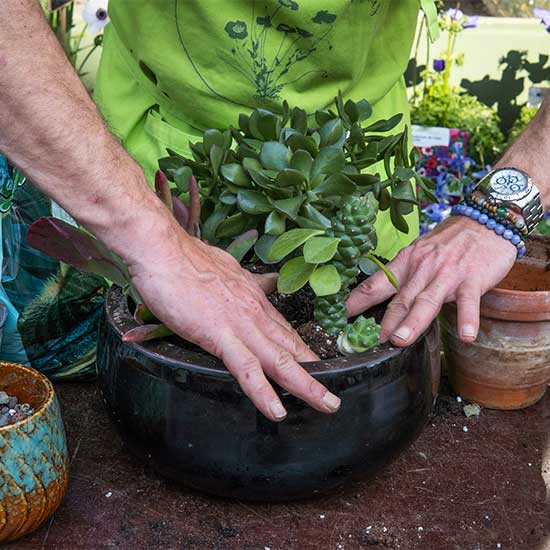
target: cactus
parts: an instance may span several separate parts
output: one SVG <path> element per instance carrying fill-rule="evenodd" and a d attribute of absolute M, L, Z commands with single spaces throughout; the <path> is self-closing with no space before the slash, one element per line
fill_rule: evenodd
<path fill-rule="evenodd" d="M 315 306 L 315 316 L 320 325 L 329 333 L 339 333 L 346 327 L 347 319 L 347 312 L 345 302 L 349 294 L 349 289 L 355 282 L 359 273 L 359 260 L 376 247 L 376 233 L 374 227 L 374 222 L 376 218 L 376 208 L 367 197 L 360 197 L 352 196 L 345 199 L 332 222 L 331 228 L 327 230 L 327 236 L 340 239 L 340 243 L 332 263 L 337 270 L 341 278 L 343 291 L 333 295 L 317 298 Z"/>
<path fill-rule="evenodd" d="M 380 327 L 373 318 L 366 318 L 360 315 L 353 323 L 348 325 L 339 336 L 338 343 L 339 350 L 342 354 L 349 355 L 364 352 L 378 344 L 380 333 Z"/>
<path fill-rule="evenodd" d="M 314 316 L 322 327 L 330 334 L 339 334 L 346 327 L 347 321 L 347 316 L 346 301 L 350 291 L 347 289 L 335 294 L 323 297 L 316 297 L 314 305 Z"/>

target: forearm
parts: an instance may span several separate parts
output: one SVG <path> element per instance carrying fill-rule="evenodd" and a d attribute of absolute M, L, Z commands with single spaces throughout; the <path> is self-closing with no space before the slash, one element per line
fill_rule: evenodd
<path fill-rule="evenodd" d="M 140 168 L 107 129 L 94 104 L 70 64 L 46 22 L 37 0 L 7 0 L 0 3 L 0 150 L 40 188 L 113 249 L 131 262 L 141 247 L 135 243 L 139 238 L 136 229 L 150 235 L 153 227 L 160 232 L 167 232 L 172 223 L 166 211 L 151 191 Z"/>
<path fill-rule="evenodd" d="M 534 119 L 528 127 L 506 152 L 498 163 L 496 167 L 513 167 L 523 170 L 531 176 L 534 183 L 540 190 L 544 207 L 550 210 L 550 97 L 547 97 Z"/>

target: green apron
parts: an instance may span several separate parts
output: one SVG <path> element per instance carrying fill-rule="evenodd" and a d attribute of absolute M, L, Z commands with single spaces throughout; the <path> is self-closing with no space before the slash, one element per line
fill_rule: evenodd
<path fill-rule="evenodd" d="M 275 110 L 285 98 L 292 106 L 299 106 L 312 113 L 331 104 L 338 91 L 355 100 L 366 98 L 374 105 L 374 118 L 387 118 L 398 112 L 405 113 L 403 124 L 408 123 L 408 105 L 403 77 L 413 42 L 420 4 L 428 16 L 429 30 L 436 32 L 436 12 L 433 0 L 111 0 L 109 4 L 111 23 L 106 29 L 103 53 L 95 89 L 95 99 L 109 126 L 136 160 L 142 165 L 149 180 L 153 180 L 159 158 L 166 156 L 167 147 L 189 156 L 188 142 L 198 140 L 205 129 L 236 125 L 239 113 L 258 107 Z M 418 215 L 415 211 L 408 219 L 411 230 L 407 236 L 394 229 L 387 213 L 380 213 L 377 224 L 380 255 L 391 258 L 417 236 Z"/>

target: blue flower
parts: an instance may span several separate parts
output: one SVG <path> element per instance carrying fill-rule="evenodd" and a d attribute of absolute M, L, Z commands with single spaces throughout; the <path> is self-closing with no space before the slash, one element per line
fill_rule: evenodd
<path fill-rule="evenodd" d="M 445 71 L 446 65 L 446 63 L 444 59 L 435 59 L 433 62 L 433 67 L 436 72 L 441 72 Z"/>
<path fill-rule="evenodd" d="M 549 32 L 550 34 L 550 10 L 546 10 L 541 8 L 536 8 L 535 7 L 534 12 L 535 17 L 539 18 L 541 22 L 546 28 L 547 32 Z"/>

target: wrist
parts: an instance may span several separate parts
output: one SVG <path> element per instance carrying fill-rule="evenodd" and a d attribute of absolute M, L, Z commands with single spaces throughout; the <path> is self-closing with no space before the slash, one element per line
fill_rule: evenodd
<path fill-rule="evenodd" d="M 168 210 L 157 197 L 147 181 L 139 165 L 133 161 L 126 169 L 117 171 L 116 181 L 121 183 L 110 186 L 100 197 L 93 195 L 87 198 L 81 215 L 75 216 L 77 220 L 100 239 L 107 247 L 118 255 L 130 267 L 151 263 L 151 256 L 155 257 L 173 255 L 177 249 L 180 256 L 182 249 L 190 246 L 192 239 L 180 226 Z M 153 260 L 153 264 L 159 260 Z"/>

